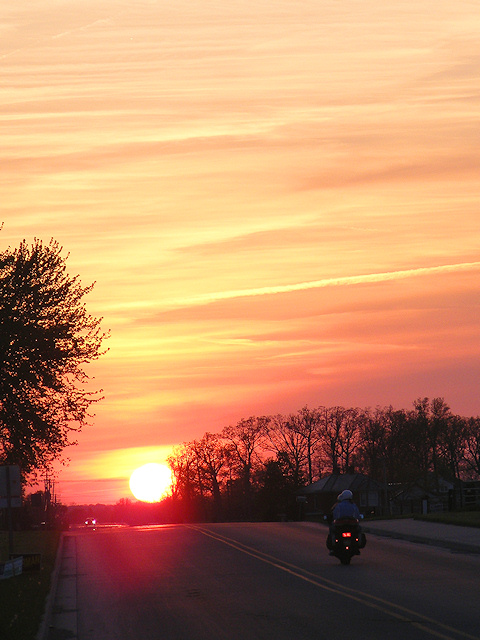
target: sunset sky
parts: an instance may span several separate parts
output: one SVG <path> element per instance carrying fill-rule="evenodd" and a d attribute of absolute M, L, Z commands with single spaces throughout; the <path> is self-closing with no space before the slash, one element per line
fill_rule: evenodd
<path fill-rule="evenodd" d="M 108 354 L 87 369 L 106 396 L 90 425 L 66 453 L 71 460 L 58 477 L 57 492 L 64 503 L 111 503 L 130 495 L 127 478 L 139 464 L 164 461 L 172 447 L 253 415 L 294 412 L 306 405 L 383 406 L 410 407 L 415 398 L 442 396 L 457 414 L 479 415 L 480 135 L 480 15 L 478 2 L 443 0 L 255 0 L 18 0 L 0 3 L 0 156 L 1 248 L 52 237 L 64 247 L 69 273 L 96 287 L 84 302 L 111 332 Z"/>

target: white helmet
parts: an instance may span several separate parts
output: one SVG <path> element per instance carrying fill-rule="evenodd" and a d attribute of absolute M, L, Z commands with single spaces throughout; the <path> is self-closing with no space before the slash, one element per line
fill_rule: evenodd
<path fill-rule="evenodd" d="M 349 490 L 345 490 L 337 496 L 337 499 L 338 501 L 349 500 L 353 499 L 353 495 L 351 491 Z"/>

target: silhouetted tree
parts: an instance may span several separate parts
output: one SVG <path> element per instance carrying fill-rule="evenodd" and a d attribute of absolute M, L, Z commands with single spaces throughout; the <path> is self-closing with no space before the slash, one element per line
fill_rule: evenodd
<path fill-rule="evenodd" d="M 227 443 L 232 455 L 232 463 L 237 465 L 238 475 L 241 480 L 244 502 L 244 511 L 243 518 L 251 519 L 253 512 L 252 472 L 256 463 L 260 462 L 260 456 L 261 444 L 265 431 L 265 426 L 268 419 L 265 417 L 257 417 L 253 416 L 249 418 L 240 420 L 236 425 L 225 427 L 222 432 L 221 436 Z"/>
<path fill-rule="evenodd" d="M 355 469 L 355 465 L 358 454 L 358 448 L 360 443 L 361 433 L 360 427 L 363 413 L 357 408 L 350 408 L 343 411 L 340 443 L 341 459 L 341 469 L 342 473 L 352 473 Z"/>
<path fill-rule="evenodd" d="M 320 416 L 320 424 L 319 428 L 320 438 L 320 444 L 323 454 L 324 461 L 326 466 L 333 474 L 344 473 L 350 472 L 355 457 L 358 452 L 360 430 L 359 429 L 359 409 L 348 409 L 337 405 L 336 407 L 328 408 L 323 407 L 319 408 Z"/>
<path fill-rule="evenodd" d="M 363 413 L 360 425 L 360 440 L 358 461 L 363 473 L 380 482 L 384 481 L 386 473 L 387 453 L 389 434 L 389 425 L 388 414 L 385 409 L 378 407 L 374 410 L 366 409 Z"/>
<path fill-rule="evenodd" d="M 408 412 L 408 430 L 403 433 L 403 445 L 408 442 L 417 478 L 422 475 L 426 484 L 431 467 L 431 462 L 432 458 L 431 451 L 430 425 L 429 416 L 429 398 L 420 398 L 414 401 L 414 409 Z"/>
<path fill-rule="evenodd" d="M 24 240 L 16 250 L 8 249 L 0 253 L 0 462 L 20 464 L 24 473 L 47 466 L 54 459 L 60 457 L 62 450 L 70 443 L 69 435 L 86 424 L 90 405 L 101 400 L 97 393 L 86 391 L 88 378 L 83 366 L 102 355 L 101 347 L 105 334 L 101 332 L 100 321 L 87 313 L 83 300 L 94 286 L 82 287 L 77 276 L 69 277 L 66 271 L 66 260 L 61 255 L 62 248 L 53 240 L 47 245 L 36 239 L 30 247 Z"/>
<path fill-rule="evenodd" d="M 213 497 L 213 519 L 217 520 L 222 518 L 222 507 L 221 486 L 225 469 L 229 460 L 229 451 L 218 435 L 207 432 L 200 441 L 194 441 L 191 445 L 191 449 L 196 458 L 196 462 L 199 473 L 202 477 L 206 488 Z"/>
<path fill-rule="evenodd" d="M 415 421 L 411 417 L 410 413 L 403 409 L 395 409 L 390 406 L 383 410 L 383 420 L 385 427 L 386 447 L 384 473 L 389 482 L 403 482 L 418 479 L 420 467 L 417 458 L 418 457 L 414 447 L 418 436 L 415 425 Z"/>
<path fill-rule="evenodd" d="M 269 417 L 265 424 L 265 433 L 264 446 L 271 451 L 276 454 L 277 459 L 297 488 L 303 485 L 305 479 L 304 472 L 308 460 L 307 451 L 307 441 L 301 430 L 297 428 L 297 424 L 292 416 L 275 415 Z"/>
<path fill-rule="evenodd" d="M 343 407 L 337 407 L 331 408 L 323 407 L 319 407 L 320 417 L 320 439 L 319 444 L 321 451 L 322 467 L 327 471 L 334 474 L 340 473 L 340 460 L 341 416 L 344 410 Z"/>
<path fill-rule="evenodd" d="M 203 494 L 203 488 L 199 477 L 197 460 L 196 455 L 190 443 L 185 443 L 180 446 L 174 448 L 172 455 L 168 457 L 167 461 L 168 465 L 172 472 L 173 481 L 172 484 L 172 495 L 173 501 L 179 505 L 179 512 L 181 520 L 190 521 L 194 521 L 198 518 L 200 510 L 203 510 L 202 498 Z"/>
<path fill-rule="evenodd" d="M 295 491 L 298 487 L 293 482 L 291 478 L 278 460 L 267 460 L 264 465 L 260 473 L 260 484 L 258 492 L 257 505 L 257 514 L 260 519 L 268 521 L 274 521 L 280 518 L 285 519 L 292 519 L 296 515 L 293 509 L 295 504 L 294 499 Z"/>
<path fill-rule="evenodd" d="M 466 458 L 466 463 L 467 475 L 471 478 L 480 477 L 480 416 L 469 418 L 466 425 L 466 450 L 465 454 Z"/>
<path fill-rule="evenodd" d="M 439 437 L 439 457 L 442 474 L 447 478 L 452 481 L 460 478 L 462 468 L 464 464 L 466 456 L 467 440 L 467 420 L 461 416 L 450 414 L 447 422 Z"/>
<path fill-rule="evenodd" d="M 305 406 L 296 413 L 290 416 L 294 428 L 304 439 L 306 450 L 306 464 L 307 462 L 306 477 L 308 483 L 312 483 L 316 477 L 314 470 L 314 465 L 316 461 L 318 466 L 318 454 L 317 450 L 321 435 L 320 431 L 321 417 L 320 410 L 316 408 L 312 409 Z"/>
<path fill-rule="evenodd" d="M 453 415 L 443 398 L 434 398 L 430 402 L 429 398 L 420 398 L 414 401 L 414 409 L 410 414 L 414 428 L 411 432 L 412 438 L 410 442 L 416 454 L 419 472 L 427 478 L 427 473 L 433 473 L 434 481 L 438 483 L 441 461 L 440 444 L 448 439 L 449 425 Z"/>

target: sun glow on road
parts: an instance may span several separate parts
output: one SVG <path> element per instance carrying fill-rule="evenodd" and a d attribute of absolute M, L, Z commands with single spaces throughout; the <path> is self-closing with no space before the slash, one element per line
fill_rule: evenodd
<path fill-rule="evenodd" d="M 148 463 L 134 470 L 131 475 L 129 483 L 132 493 L 138 500 L 151 503 L 159 501 L 168 494 L 172 481 L 171 470 L 165 465 L 154 463 Z"/>

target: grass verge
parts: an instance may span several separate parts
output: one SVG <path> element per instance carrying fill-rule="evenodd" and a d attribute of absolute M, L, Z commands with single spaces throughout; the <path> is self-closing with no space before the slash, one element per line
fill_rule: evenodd
<path fill-rule="evenodd" d="M 459 525 L 459 526 L 480 527 L 480 511 L 460 511 L 458 512 L 446 512 L 432 513 L 425 515 L 414 516 L 415 519 L 441 523 Z"/>
<path fill-rule="evenodd" d="M 22 574 L 5 580 L 0 580 L 0 639 L 5 640 L 34 640 L 37 634 L 44 611 L 46 599 L 50 588 L 51 576 L 54 566 L 60 535 L 60 531 L 30 531 L 14 532 L 14 553 L 40 553 L 42 560 L 40 570 Z M 0 530 L 0 561 L 8 560 L 8 533 Z"/>

